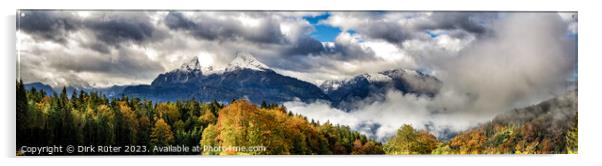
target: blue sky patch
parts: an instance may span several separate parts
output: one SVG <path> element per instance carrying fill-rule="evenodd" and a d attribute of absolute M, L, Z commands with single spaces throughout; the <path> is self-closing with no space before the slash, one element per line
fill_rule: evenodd
<path fill-rule="evenodd" d="M 426 31 L 426 33 L 432 38 L 430 39 L 434 39 L 437 38 L 440 34 L 437 33 L 432 31 Z"/>
<path fill-rule="evenodd" d="M 341 29 L 337 27 L 329 26 L 331 25 L 320 24 L 318 23 L 322 20 L 328 19 L 330 17 L 330 13 L 326 12 L 322 14 L 317 16 L 310 16 L 302 17 L 306 20 L 314 27 L 314 31 L 309 35 L 320 42 L 330 42 L 334 41 L 336 37 L 341 31 Z"/>

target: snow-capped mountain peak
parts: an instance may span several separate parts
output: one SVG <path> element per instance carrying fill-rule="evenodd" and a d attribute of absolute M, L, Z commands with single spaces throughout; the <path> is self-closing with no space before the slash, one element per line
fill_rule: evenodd
<path fill-rule="evenodd" d="M 202 66 L 198 57 L 196 57 L 185 63 L 181 65 L 181 67 L 171 72 L 180 73 L 195 73 L 206 76 L 214 74 L 220 74 L 226 72 L 230 72 L 242 69 L 249 69 L 259 71 L 265 71 L 269 70 L 269 67 L 259 61 L 252 55 L 248 53 L 237 53 L 236 56 L 227 66 L 223 67 L 206 66 Z"/>
<path fill-rule="evenodd" d="M 354 77 L 346 79 L 340 80 L 328 80 L 322 83 L 319 87 L 323 89 L 323 91 L 328 92 L 336 90 L 346 84 L 354 84 L 358 81 L 366 80 L 367 81 L 371 83 L 380 82 L 386 82 L 391 81 L 394 79 L 393 78 L 389 76 L 382 73 L 363 73 L 365 74 L 358 75 Z"/>
<path fill-rule="evenodd" d="M 367 74 L 366 74 L 361 75 L 369 81 L 372 82 L 378 82 L 391 81 L 392 79 L 391 77 L 380 73 L 369 73 Z"/>
<path fill-rule="evenodd" d="M 198 57 L 194 57 L 189 61 L 181 65 L 180 68 L 177 69 L 171 72 L 175 72 L 194 73 L 199 73 L 203 75 L 207 75 L 212 74 L 217 72 L 213 66 L 202 66 Z"/>
<path fill-rule="evenodd" d="M 249 53 L 237 53 L 236 58 L 231 61 L 228 65 L 225 70 L 228 71 L 233 71 L 239 69 L 249 69 L 263 71 L 264 71 L 270 68 L 269 67 L 259 61 Z"/>
<path fill-rule="evenodd" d="M 194 57 L 193 59 L 181 65 L 180 70 L 186 71 L 201 70 L 202 68 L 201 64 L 200 66 L 200 62 L 198 58 L 199 57 Z"/>
<path fill-rule="evenodd" d="M 328 92 L 336 90 L 341 87 L 344 83 L 346 81 L 342 80 L 329 80 L 325 81 L 319 86 L 324 92 Z"/>

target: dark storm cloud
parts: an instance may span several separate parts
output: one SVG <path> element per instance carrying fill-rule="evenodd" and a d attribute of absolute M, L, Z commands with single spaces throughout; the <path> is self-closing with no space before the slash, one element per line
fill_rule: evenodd
<path fill-rule="evenodd" d="M 250 45 L 254 45 L 261 47 L 265 44 L 276 45 L 281 55 L 285 56 L 306 55 L 320 55 L 327 51 L 324 47 L 321 42 L 304 33 L 291 38 L 288 38 L 281 30 L 280 20 L 276 18 L 270 17 L 270 13 L 243 13 L 249 17 L 254 17 L 260 23 L 256 26 L 249 26 L 238 20 L 233 17 L 222 19 L 218 19 L 204 15 L 186 16 L 179 12 L 171 12 L 164 17 L 164 24 L 172 30 L 181 31 L 190 34 L 199 40 L 205 40 L 221 42 L 249 42 Z M 311 31 L 312 29 L 309 25 L 301 31 Z"/>
<path fill-rule="evenodd" d="M 72 85 L 76 86 L 105 85 L 109 85 L 117 83 L 126 84 L 143 80 L 152 79 L 156 73 L 165 71 L 162 63 L 149 59 L 144 50 L 139 48 L 149 46 L 166 38 L 165 28 L 161 29 L 153 24 L 151 16 L 156 13 L 136 12 L 104 12 L 90 11 L 85 17 L 74 11 L 47 11 L 37 10 L 29 11 L 20 11 L 20 18 L 18 24 L 19 30 L 31 37 L 32 41 L 21 41 L 27 43 L 23 45 L 21 66 L 30 66 L 22 70 L 23 76 L 27 76 L 29 80 L 46 82 L 56 86 Z M 51 41 L 56 44 L 42 42 Z"/>
<path fill-rule="evenodd" d="M 166 38 L 166 32 L 156 27 L 151 21 L 151 19 L 148 13 L 138 12 L 111 12 L 109 13 L 98 13 L 91 16 L 84 23 L 87 30 L 92 32 L 96 41 L 93 43 L 88 44 L 88 47 L 95 50 L 103 53 L 107 53 L 111 47 L 119 48 L 124 44 L 134 43 L 135 44 L 142 45 L 159 41 Z"/>
<path fill-rule="evenodd" d="M 130 20 L 121 19 L 117 20 L 111 20 L 104 22 L 100 22 L 91 24 L 90 28 L 96 33 L 96 37 L 101 40 L 107 43 L 117 43 L 125 40 L 129 40 L 137 42 L 145 41 L 145 39 L 149 39 L 152 35 L 152 26 L 143 22 L 133 22 Z"/>
<path fill-rule="evenodd" d="M 336 42 L 335 42 L 333 47 L 329 49 L 328 53 L 336 55 L 340 55 L 339 57 L 335 57 L 336 59 L 343 60 L 361 59 L 366 60 L 375 58 L 374 53 L 372 49 L 366 49 L 361 47 L 361 46 L 354 43 Z"/>
<path fill-rule="evenodd" d="M 36 39 L 41 40 L 51 40 L 60 43 L 64 43 L 66 40 L 68 34 L 79 29 L 81 25 L 81 21 L 71 13 L 67 12 L 57 11 L 29 11 L 20 11 L 21 16 L 17 19 L 18 23 L 18 29 L 30 34 Z"/>
<path fill-rule="evenodd" d="M 371 24 L 367 27 L 363 28 L 358 31 L 359 33 L 364 34 L 372 38 L 384 39 L 386 41 L 392 43 L 400 43 L 404 41 L 412 38 L 412 34 L 409 32 L 407 32 L 405 28 L 398 24 L 388 22 L 380 21 L 382 22 L 377 22 L 373 24 Z"/>
<path fill-rule="evenodd" d="M 475 12 L 436 12 L 431 15 L 429 22 L 419 25 L 419 29 L 437 29 L 452 30 L 459 29 L 478 35 L 486 32 L 488 23 L 497 16 L 497 13 Z"/>
<path fill-rule="evenodd" d="M 171 12 L 164 18 L 165 23 L 169 28 L 178 30 L 179 29 L 187 30 L 189 29 L 193 29 L 197 26 L 196 23 L 193 22 L 184 17 L 182 13 L 178 12 Z"/>
<path fill-rule="evenodd" d="M 424 34 L 429 31 L 442 30 L 453 32 L 456 35 L 463 35 L 457 37 L 466 37 L 470 35 L 479 36 L 487 32 L 492 21 L 496 20 L 498 16 L 498 12 L 435 12 L 430 14 L 424 13 L 415 13 L 403 12 L 399 13 L 391 12 L 346 12 L 344 13 L 335 13 L 333 18 L 329 20 L 323 21 L 323 23 L 335 26 L 339 26 L 350 29 L 370 39 L 380 39 L 395 44 L 402 44 L 404 41 L 417 39 L 422 40 L 429 40 Z M 458 33 L 458 31 L 462 31 L 467 33 Z M 397 22 L 401 20 L 406 20 L 402 22 Z"/>
<path fill-rule="evenodd" d="M 372 38 L 376 38 L 383 39 L 388 42 L 393 43 L 400 43 L 407 40 L 414 38 L 410 27 L 405 27 L 393 21 L 383 19 L 387 14 L 383 12 L 375 12 L 370 14 L 370 15 L 375 21 L 369 24 L 364 28 L 362 28 L 360 33 L 364 34 Z"/>
<path fill-rule="evenodd" d="M 317 55 L 321 53 L 324 53 L 326 50 L 320 41 L 308 36 L 300 36 L 294 44 L 292 44 L 292 47 L 285 52 L 285 54 L 290 55 L 309 55 L 307 54 Z"/>
<path fill-rule="evenodd" d="M 165 18 L 165 25 L 173 30 L 183 30 L 197 38 L 205 40 L 234 41 L 242 41 L 240 40 L 265 44 L 285 44 L 287 41 L 284 35 L 280 30 L 280 26 L 278 22 L 270 19 L 263 19 L 261 23 L 256 27 L 245 27 L 241 21 L 230 18 L 225 20 L 219 20 L 215 18 L 202 15 L 199 15 L 194 18 L 187 18 L 182 13 L 176 12 L 170 12 Z"/>
<path fill-rule="evenodd" d="M 49 40 L 59 43 L 64 44 L 70 34 L 80 31 L 91 32 L 92 36 L 87 35 L 82 37 L 89 39 L 90 43 L 78 43 L 84 46 L 102 53 L 108 53 L 112 47 L 119 47 L 123 44 L 127 43 L 144 44 L 165 38 L 165 32 L 158 29 L 152 24 L 150 18 L 147 13 L 135 12 L 96 12 L 85 18 L 81 18 L 71 11 L 35 11 L 21 11 L 22 15 L 19 21 L 19 29 L 31 35 L 36 39 Z"/>
<path fill-rule="evenodd" d="M 120 49 L 114 58 L 106 58 L 101 55 L 77 56 L 68 56 L 54 55 L 54 59 L 50 59 L 50 67 L 61 70 L 77 72 L 109 73 L 113 73 L 115 76 L 126 77 L 148 73 L 160 72 L 164 70 L 158 62 L 151 61 L 142 53 L 127 49 Z"/>

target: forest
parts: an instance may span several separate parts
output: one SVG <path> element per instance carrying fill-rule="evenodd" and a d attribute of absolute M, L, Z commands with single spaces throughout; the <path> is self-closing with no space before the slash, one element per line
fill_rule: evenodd
<path fill-rule="evenodd" d="M 23 83 L 19 81 L 17 85 L 17 152 L 22 146 L 75 145 L 83 145 L 146 146 L 146 152 L 116 153 L 116 155 L 133 155 L 152 154 L 163 155 L 184 153 L 153 153 L 153 146 L 181 145 L 192 146 L 218 146 L 222 147 L 237 146 L 264 146 L 266 150 L 250 152 L 215 151 L 183 154 L 302 154 L 384 154 L 381 144 L 352 130 L 348 126 L 334 125 L 328 122 L 322 123 L 313 121 L 287 111 L 283 106 L 263 103 L 258 107 L 245 100 L 237 100 L 228 105 L 223 105 L 217 102 L 201 103 L 193 99 L 185 101 L 154 103 L 148 100 L 124 97 L 109 99 L 96 93 L 75 92 L 69 96 L 64 87 L 61 93 L 48 96 L 43 92 L 35 89 L 27 90 L 23 87 Z M 91 155 L 95 153 L 73 153 L 72 155 Z M 114 153 L 98 153 L 98 155 L 111 155 Z"/>
<path fill-rule="evenodd" d="M 535 154 L 558 153 L 577 153 L 577 115 L 564 125 L 553 129 L 534 120 L 526 120 L 519 123 L 513 123 L 493 121 L 459 133 L 449 140 L 440 140 L 427 131 L 417 130 L 409 125 L 401 126 L 395 135 L 382 143 L 363 135 L 347 126 L 315 121 L 289 111 L 282 105 L 264 103 L 255 105 L 244 99 L 234 100 L 228 104 L 213 102 L 203 103 L 192 99 L 184 101 L 155 103 L 151 101 L 123 96 L 116 98 L 108 98 L 98 93 L 81 91 L 68 94 L 65 88 L 58 94 L 48 95 L 43 91 L 34 89 L 26 90 L 22 81 L 17 81 L 16 126 L 16 146 L 17 155 L 50 155 L 26 153 L 20 150 L 22 146 L 85 145 L 138 146 L 137 151 L 104 153 L 77 152 L 73 153 L 55 153 L 51 155 L 235 155 L 301 155 L 380 154 Z M 184 153 L 158 152 L 152 149 L 174 145 L 201 147 L 201 151 Z"/>

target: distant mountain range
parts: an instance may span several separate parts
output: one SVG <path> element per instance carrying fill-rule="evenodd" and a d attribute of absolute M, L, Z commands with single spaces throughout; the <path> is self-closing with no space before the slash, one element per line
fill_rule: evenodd
<path fill-rule="evenodd" d="M 54 94 L 52 93 L 56 93 L 55 92 L 52 87 L 46 84 L 44 84 L 39 82 L 35 82 L 33 83 L 25 84 L 24 87 L 28 90 L 35 89 L 39 91 L 44 91 L 47 96 L 50 96 Z"/>
<path fill-rule="evenodd" d="M 128 85 L 121 86 L 119 85 L 115 85 L 113 86 L 104 88 L 82 87 L 65 87 L 67 94 L 69 97 L 75 92 L 79 93 L 80 91 L 89 92 L 96 92 L 104 95 L 110 98 L 114 97 L 118 97 L 121 96 L 123 91 Z M 56 87 L 54 88 L 49 85 L 38 82 L 32 82 L 34 83 L 29 83 L 24 85 L 24 87 L 28 90 L 30 90 L 34 88 L 39 91 L 44 91 L 46 95 L 50 96 L 54 94 L 54 93 L 58 94 L 62 91 L 62 87 Z"/>
<path fill-rule="evenodd" d="M 372 73 L 362 74 L 346 80 L 327 81 L 320 85 L 320 87 L 328 96 L 331 100 L 332 104 L 337 107 L 348 110 L 349 109 L 357 108 L 356 101 L 371 102 L 383 100 L 387 91 L 393 90 L 397 90 L 405 94 L 407 93 L 411 93 L 424 96 L 433 97 L 437 94 L 442 85 L 441 81 L 434 77 L 417 71 L 405 69 L 394 69 L 376 73 Z"/>
<path fill-rule="evenodd" d="M 256 104 L 263 102 L 272 103 L 282 103 L 287 101 L 298 100 L 305 102 L 310 102 L 318 100 L 329 101 L 332 105 L 346 110 L 354 108 L 353 101 L 363 100 L 377 101 L 383 99 L 384 94 L 390 90 L 396 90 L 406 93 L 412 93 L 432 97 L 437 94 L 442 83 L 435 77 L 412 70 L 404 69 L 397 69 L 374 73 L 362 74 L 346 80 L 327 81 L 319 86 L 291 77 L 279 74 L 247 53 L 238 53 L 235 59 L 226 66 L 221 68 L 210 66 L 201 66 L 198 58 L 194 58 L 177 69 L 161 74 L 148 85 L 115 86 L 107 88 L 77 88 L 67 87 L 68 94 L 81 90 L 88 92 L 95 91 L 110 97 L 127 96 L 144 98 L 156 101 L 169 101 L 193 99 L 204 101 L 212 101 L 229 102 L 234 99 L 245 98 Z M 60 91 L 42 83 L 36 82 L 24 85 L 27 89 L 34 88 L 44 90 L 48 95 Z"/>

